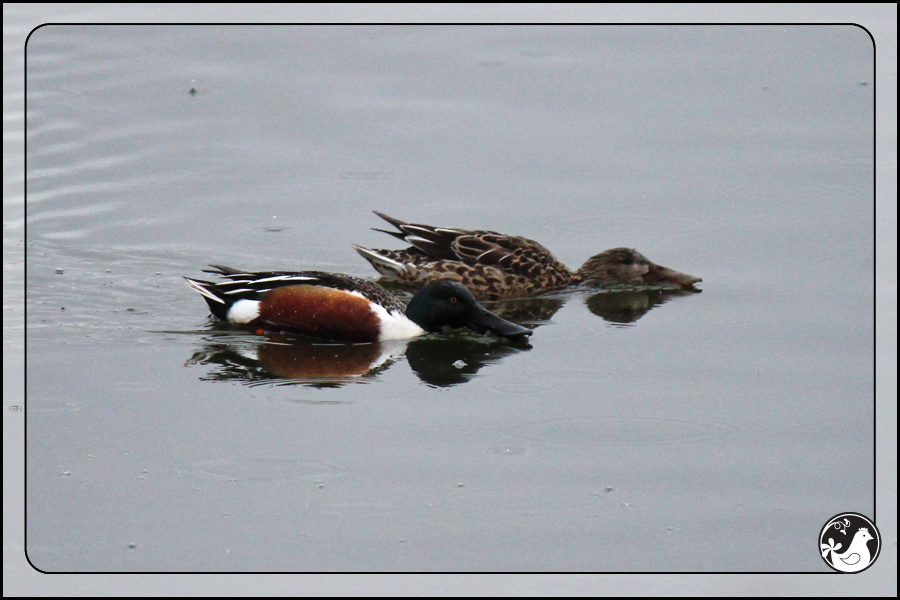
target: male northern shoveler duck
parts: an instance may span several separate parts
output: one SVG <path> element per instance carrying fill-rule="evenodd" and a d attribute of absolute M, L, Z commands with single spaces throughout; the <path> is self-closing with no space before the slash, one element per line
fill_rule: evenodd
<path fill-rule="evenodd" d="M 589 258 L 575 273 L 561 263 L 548 249 L 531 239 L 486 230 L 468 230 L 407 223 L 374 210 L 374 213 L 398 229 L 394 231 L 375 229 L 408 242 L 412 247 L 401 250 L 371 249 L 353 245 L 355 249 L 384 277 L 409 285 L 420 285 L 440 279 L 450 279 L 463 283 L 479 300 L 499 300 L 536 295 L 588 281 L 603 285 L 631 284 L 636 285 L 672 285 L 686 287 L 702 281 L 699 277 L 689 275 L 655 264 L 634 249 L 616 247 Z"/>
<path fill-rule="evenodd" d="M 469 290 L 459 283 L 447 280 L 435 282 L 421 289 L 405 307 L 399 299 L 376 283 L 343 274 L 315 271 L 293 272 L 245 272 L 225 266 L 211 265 L 212 269 L 203 271 L 223 276 L 227 281 L 217 283 L 185 277 L 189 285 L 204 297 L 213 315 L 232 324 L 252 326 L 269 331 L 294 333 L 310 337 L 345 342 L 372 342 L 407 338 L 451 328 L 468 327 L 480 333 L 490 333 L 512 338 L 530 335 L 533 331 L 498 317 L 481 306 Z"/>

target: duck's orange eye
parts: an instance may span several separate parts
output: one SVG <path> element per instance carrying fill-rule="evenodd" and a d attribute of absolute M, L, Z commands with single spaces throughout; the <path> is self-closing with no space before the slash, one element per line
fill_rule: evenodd
<path fill-rule="evenodd" d="M 451 303 L 455 303 L 457 302 L 457 298 L 455 297 L 451 297 L 450 300 Z"/>

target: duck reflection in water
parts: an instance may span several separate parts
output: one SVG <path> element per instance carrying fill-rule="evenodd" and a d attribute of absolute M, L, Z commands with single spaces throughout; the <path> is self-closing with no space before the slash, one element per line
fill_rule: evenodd
<path fill-rule="evenodd" d="M 185 365 L 210 365 L 214 367 L 203 379 L 209 381 L 236 381 L 252 385 L 302 385 L 314 387 L 338 387 L 353 383 L 366 383 L 376 379 L 404 357 L 421 381 L 435 387 L 447 387 L 468 381 L 484 367 L 521 352 L 530 350 L 532 346 L 522 339 L 513 341 L 461 332 L 456 332 L 439 337 L 430 335 L 408 340 L 359 344 L 320 343 L 305 338 L 278 334 L 265 334 L 265 342 L 249 337 L 241 330 L 241 335 L 219 330 L 211 333 L 204 348 L 195 352 Z"/>

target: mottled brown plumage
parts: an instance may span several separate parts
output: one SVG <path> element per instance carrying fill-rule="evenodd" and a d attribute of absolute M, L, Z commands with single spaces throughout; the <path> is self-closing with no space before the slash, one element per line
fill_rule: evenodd
<path fill-rule="evenodd" d="M 373 249 L 353 246 L 383 276 L 411 286 L 423 285 L 438 279 L 451 279 L 466 285 L 479 300 L 496 300 L 532 296 L 589 281 L 599 285 L 690 286 L 702 279 L 655 264 L 634 249 L 616 248 L 592 256 L 579 270 L 572 272 L 545 247 L 532 239 L 484 230 L 468 230 L 407 223 L 376 211 L 377 215 L 395 227 L 398 231 L 376 229 L 409 243 L 411 247 L 401 250 Z"/>

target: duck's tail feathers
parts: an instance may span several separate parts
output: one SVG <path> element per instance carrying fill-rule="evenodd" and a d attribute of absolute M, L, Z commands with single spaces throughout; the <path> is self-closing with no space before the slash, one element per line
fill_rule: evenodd
<path fill-rule="evenodd" d="M 380 253 L 380 251 L 353 245 L 353 247 L 362 257 L 366 259 L 379 274 L 390 279 L 399 279 L 406 275 L 408 268 L 404 263 L 394 260 Z"/>
<path fill-rule="evenodd" d="M 398 231 L 390 231 L 376 228 L 372 228 L 373 230 L 388 234 L 401 240 L 405 240 L 407 234 L 404 231 L 404 226 L 409 225 L 406 222 L 389 216 L 383 213 L 376 211 L 372 212 L 398 229 Z"/>
<path fill-rule="evenodd" d="M 216 285 L 211 282 L 184 277 L 190 287 L 203 296 L 208 302 L 211 301 L 221 304 L 226 304 L 225 300 L 214 292 L 211 290 Z"/>

